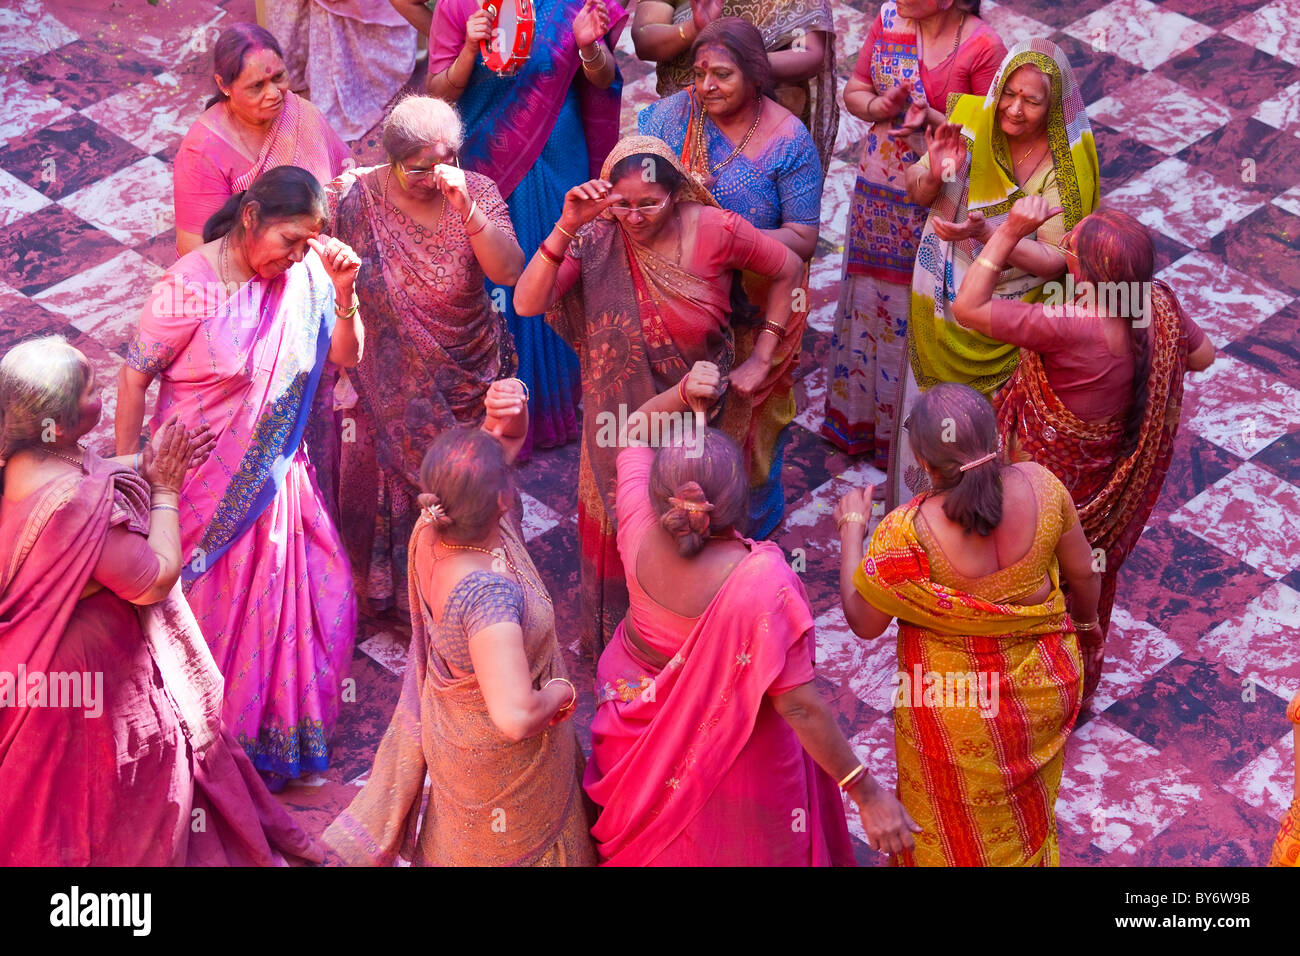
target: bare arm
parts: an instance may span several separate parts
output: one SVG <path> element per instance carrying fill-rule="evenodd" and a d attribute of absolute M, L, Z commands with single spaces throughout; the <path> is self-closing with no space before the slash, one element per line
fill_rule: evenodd
<path fill-rule="evenodd" d="M 869 604 L 856 589 L 853 578 L 863 559 L 866 527 L 871 513 L 874 486 L 869 486 L 864 490 L 852 489 L 841 498 L 834 511 L 834 517 L 839 527 L 841 548 L 840 581 L 841 600 L 846 622 L 855 635 L 863 639 L 874 639 L 888 627 L 893 618 Z"/>
<path fill-rule="evenodd" d="M 552 683 L 539 690 L 533 687 L 523 641 L 523 634 L 519 624 L 502 622 L 482 629 L 471 636 L 468 643 L 471 661 L 492 723 L 509 739 L 518 742 L 541 733 L 552 723 L 558 712 L 570 703 L 574 693 L 566 683 Z"/>
<path fill-rule="evenodd" d="M 485 397 L 485 419 L 481 429 L 498 439 L 505 451 L 507 463 L 513 463 L 522 447 L 528 431 L 528 409 L 523 382 L 516 378 L 496 380 L 489 387 Z"/>
<path fill-rule="evenodd" d="M 390 0 L 392 7 L 415 28 L 419 35 L 427 37 L 431 31 L 433 18 L 432 13 L 426 4 L 425 0 Z"/>
<path fill-rule="evenodd" d="M 1071 614 L 1078 622 L 1089 622 L 1097 620 L 1101 580 L 1100 575 L 1095 568 L 1094 556 L 1091 547 L 1084 534 L 1081 524 L 1076 521 L 1075 525 L 1061 537 L 1056 550 L 1062 576 L 1068 584 L 1070 595 Z"/>
<path fill-rule="evenodd" d="M 513 302 L 517 313 L 521 315 L 536 315 L 547 311 L 559 297 L 557 278 L 560 263 L 570 243 L 580 228 L 590 222 L 621 196 L 613 191 L 612 184 L 604 180 L 596 179 L 575 186 L 566 193 L 562 212 L 558 222 L 526 266 L 515 287 Z"/>
<path fill-rule="evenodd" d="M 114 423 L 115 433 L 115 447 L 119 455 L 135 455 L 140 446 L 140 437 L 146 403 L 146 393 L 153 377 L 124 364 L 119 374 L 116 410 Z"/>
<path fill-rule="evenodd" d="M 454 104 L 468 86 L 479 54 L 480 42 L 491 42 L 490 21 L 485 10 L 479 9 L 470 16 L 465 24 L 463 45 L 453 61 L 443 69 L 429 72 L 426 83 L 426 89 L 429 95 L 440 98 Z"/>
<path fill-rule="evenodd" d="M 825 31 L 815 30 L 798 37 L 789 49 L 770 52 L 768 56 L 773 78 L 778 83 L 798 83 L 816 76 L 820 72 L 825 61 L 827 37 Z"/>
<path fill-rule="evenodd" d="M 179 519 L 180 493 L 185 474 L 189 467 L 193 447 L 184 424 L 174 417 L 160 429 L 157 455 L 151 447 L 145 449 L 143 471 L 151 487 L 151 505 L 148 543 L 158 561 L 158 574 L 150 588 L 129 602 L 138 605 L 150 605 L 164 599 L 171 591 L 181 573 L 182 559 Z"/>
<path fill-rule="evenodd" d="M 1214 345 L 1207 336 L 1198 347 L 1190 352 L 1187 357 L 1187 370 L 1193 372 L 1199 372 L 1209 367 L 1215 361 L 1216 351 Z"/>
<path fill-rule="evenodd" d="M 178 258 L 187 254 L 203 244 L 203 240 L 200 234 L 177 229 L 176 238 L 176 246 Z"/>
<path fill-rule="evenodd" d="M 860 764 L 813 682 L 809 682 L 772 698 L 773 707 L 794 731 L 805 751 L 834 780 L 842 780 L 856 769 Z M 863 773 L 848 790 L 861 815 L 871 848 L 894 854 L 914 848 L 913 834 L 921 829 L 909 816 L 894 796 L 884 791 L 868 773 Z"/>
<path fill-rule="evenodd" d="M 802 224 L 797 224 L 789 223 L 775 229 L 761 231 L 786 245 L 802 262 L 811 259 L 815 253 L 819 234 L 819 227 Z"/>
<path fill-rule="evenodd" d="M 661 0 L 639 0 L 635 9 L 632 26 L 632 40 L 637 57 L 644 61 L 656 63 L 671 59 L 689 49 L 698 33 L 692 18 L 688 18 L 679 29 L 673 22 L 674 6 Z"/>

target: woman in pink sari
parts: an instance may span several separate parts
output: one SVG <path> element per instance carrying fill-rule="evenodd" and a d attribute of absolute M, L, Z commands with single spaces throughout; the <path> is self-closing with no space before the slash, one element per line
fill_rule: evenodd
<path fill-rule="evenodd" d="M 319 860 L 319 853 L 269 794 L 220 720 L 221 678 L 176 586 L 181 568 L 177 494 L 189 464 L 202 459 L 210 443 L 199 428 L 192 435 L 175 419 L 160 430 L 155 446 L 123 462 L 103 459 L 78 444 L 99 420 L 101 404 L 93 370 L 83 355 L 58 337 L 23 342 L 0 361 L 0 542 L 0 758 L 0 865 L 264 865 L 283 862 L 282 851 Z M 141 461 L 144 478 L 129 465 Z"/>
<path fill-rule="evenodd" d="M 172 415 L 210 426 L 218 441 L 211 458 L 188 478 L 182 492 L 181 515 L 187 596 L 225 680 L 225 719 L 259 769 L 281 779 L 326 769 L 329 743 L 355 638 L 355 606 L 347 557 L 322 500 L 302 437 L 312 400 L 326 362 L 353 368 L 360 358 L 363 332 L 353 289 L 360 259 L 340 240 L 319 236 L 328 209 L 324 189 L 306 171 L 286 165 L 267 172 L 208 222 L 203 246 L 178 261 L 155 287 L 120 380 L 116 425 L 118 450 L 131 453 L 138 444 L 146 390 L 154 377 L 162 376 L 153 427 Z"/>
<path fill-rule="evenodd" d="M 260 174 L 279 165 L 292 165 L 304 168 L 324 184 L 341 173 L 350 153 L 315 105 L 291 92 L 281 48 L 273 35 L 255 24 L 237 23 L 223 31 L 214 48 L 214 79 L 218 91 L 182 141 L 174 163 L 174 206 L 178 256 L 184 256 L 203 243 L 202 234 L 206 222 L 231 196 L 247 189 Z"/>
<path fill-rule="evenodd" d="M 618 545 L 626 571 L 631 608 L 598 662 L 587 793 L 603 810 L 593 830 L 603 863 L 615 865 L 854 865 L 843 804 L 835 782 L 857 803 L 870 846 L 892 852 L 911 847 L 916 827 L 893 796 L 881 789 L 856 757 L 815 688 L 813 616 L 802 585 L 775 544 L 748 540 L 737 531 L 747 515 L 748 482 L 741 452 L 726 435 L 703 426 L 704 412 L 721 394 L 722 377 L 714 364 L 699 361 L 679 384 L 646 402 L 632 417 L 684 422 L 682 442 L 655 450 L 630 443 L 631 427 L 620 438 L 617 497 Z"/>

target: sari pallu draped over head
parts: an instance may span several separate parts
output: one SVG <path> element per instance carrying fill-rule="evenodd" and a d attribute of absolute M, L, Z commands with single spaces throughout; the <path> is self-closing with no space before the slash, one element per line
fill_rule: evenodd
<path fill-rule="evenodd" d="M 596 178 L 602 161 L 618 139 L 622 83 L 615 64 L 615 80 L 608 89 L 598 89 L 582 75 L 579 51 L 573 36 L 572 23 L 585 0 L 540 0 L 532 5 L 536 18 L 531 56 L 514 76 L 499 82 L 476 54 L 473 78 L 456 103 L 467 134 L 459 153 L 463 167 L 489 176 L 495 181 L 503 197 L 509 197 L 544 150 L 576 77 L 583 132 L 588 148 L 590 178 Z M 613 48 L 628 14 L 615 0 L 607 0 L 611 26 L 608 36 Z M 502 96 L 501 82 L 512 84 L 512 95 Z"/>
<path fill-rule="evenodd" d="M 1121 415 L 1099 422 L 1084 421 L 1068 410 L 1051 387 L 1040 354 L 1022 349 L 1018 368 L 997 398 L 999 433 L 1009 460 L 1031 460 L 1051 470 L 1069 490 L 1090 546 L 1104 550 L 1106 561 L 1100 610 L 1103 634 L 1108 624 L 1118 570 L 1139 537 L 1158 497 L 1172 457 L 1180 415 L 1187 350 L 1187 343 L 1179 305 L 1170 287 L 1156 280 L 1151 287 L 1150 368 L 1147 384 L 1147 403 L 1134 449 L 1123 455 L 1125 416 Z"/>
<path fill-rule="evenodd" d="M 965 382 L 988 396 L 1002 386 L 1016 366 L 1018 349 L 961 327 L 952 315 L 952 305 L 965 274 L 983 247 L 974 240 L 944 242 L 933 230 L 933 217 L 963 223 L 972 209 L 981 212 L 993 230 L 1003 222 L 1016 200 L 1027 195 L 1015 181 L 1008 142 L 998 123 L 997 108 L 1004 87 L 1014 70 L 1033 64 L 1051 79 L 1047 134 L 1055 179 L 1067 231 L 1095 209 L 1099 198 L 1099 169 L 1094 140 L 1085 112 L 1082 97 L 1065 54 L 1048 40 L 1031 40 L 1011 48 L 986 96 L 963 95 L 950 102 L 949 122 L 960 124 L 967 149 L 966 162 L 942 187 L 923 230 L 913 275 L 912 303 L 908 335 L 911 367 L 919 388 L 924 391 L 942 382 Z M 1015 270 L 1000 281 L 993 293 L 999 297 L 1035 301 L 1041 298 L 1044 279 Z"/>
<path fill-rule="evenodd" d="M 417 865 L 458 866 L 530 865 L 554 846 L 577 814 L 585 817 L 579 785 L 582 754 L 571 722 L 561 723 L 522 741 L 510 741 L 493 725 L 476 675 L 453 677 L 432 645 L 431 633 L 437 625 L 416 576 L 417 552 L 433 550 L 439 536 L 431 520 L 423 513 L 411 540 L 408 559 L 412 638 L 400 697 L 364 788 L 321 838 L 350 865 L 391 866 L 399 853 Z M 523 641 L 533 687 L 566 676 L 555 635 L 554 612 L 551 605 L 524 583 Z M 507 561 L 535 580 L 539 580 L 512 514 L 498 524 Z M 426 774 L 430 781 L 427 813 L 421 823 Z"/>
<path fill-rule="evenodd" d="M 1055 560 L 1049 566 L 1050 596 L 1033 606 L 997 603 L 931 581 L 929 559 L 913 526 L 923 496 L 884 517 L 869 541 L 868 553 L 853 577 L 856 590 L 874 608 L 897 617 L 899 684 L 894 709 L 900 800 L 924 831 L 916 836 L 916 850 L 895 861 L 907 865 L 1057 865 L 1055 803 L 1063 766 L 1065 744 L 1079 712 L 1082 668 L 1076 639 L 1067 615 Z M 991 714 L 976 706 L 944 705 L 925 698 L 916 683 L 929 675 L 986 682 Z"/>
<path fill-rule="evenodd" d="M 323 183 L 329 182 L 335 174 L 329 142 L 334 135 L 328 128 L 322 115 L 292 92 L 285 90 L 284 105 L 265 138 L 257 159 L 249 169 L 231 183 L 232 195 L 246 190 L 262 173 L 278 166 L 289 165 L 305 169 Z"/>
<path fill-rule="evenodd" d="M 778 86 L 774 98 L 801 120 L 812 135 L 821 162 L 823 181 L 828 172 L 839 127 L 840 112 L 837 91 L 835 32 L 832 7 L 829 0 L 724 0 L 721 16 L 742 18 L 757 27 L 768 52 L 788 49 L 812 32 L 824 32 L 826 50 L 822 66 L 815 77 L 792 86 Z M 657 65 L 657 93 L 662 99 L 694 84 L 693 59 L 689 48 L 676 56 Z M 672 22 L 681 25 L 692 19 L 690 0 L 678 0 Z"/>

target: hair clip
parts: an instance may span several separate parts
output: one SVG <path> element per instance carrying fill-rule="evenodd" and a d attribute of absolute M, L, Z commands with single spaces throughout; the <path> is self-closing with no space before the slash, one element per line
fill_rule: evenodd
<path fill-rule="evenodd" d="M 959 472 L 965 472 L 980 465 L 984 464 L 995 459 L 998 453 L 995 451 L 987 454 L 977 459 L 967 462 L 959 467 Z"/>
<path fill-rule="evenodd" d="M 714 506 L 710 503 L 706 501 L 702 502 L 698 502 L 686 500 L 675 497 L 669 497 L 668 502 L 674 507 L 691 513 L 710 512 L 714 510 Z"/>

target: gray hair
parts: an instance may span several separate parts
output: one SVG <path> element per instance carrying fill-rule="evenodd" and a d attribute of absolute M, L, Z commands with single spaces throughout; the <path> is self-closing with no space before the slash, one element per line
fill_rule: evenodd
<path fill-rule="evenodd" d="M 91 367 L 86 357 L 62 336 L 54 335 L 26 341 L 10 349 L 0 361 L 0 465 L 18 451 L 47 441 L 53 426 L 73 427 L 78 423 L 81 397 L 91 379 Z"/>
<path fill-rule="evenodd" d="M 464 133 L 462 121 L 454 106 L 439 98 L 413 94 L 402 99 L 392 110 L 383 123 L 381 141 L 390 160 L 399 161 L 426 147 L 441 144 L 458 151 L 463 143 Z"/>

